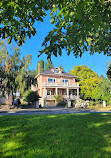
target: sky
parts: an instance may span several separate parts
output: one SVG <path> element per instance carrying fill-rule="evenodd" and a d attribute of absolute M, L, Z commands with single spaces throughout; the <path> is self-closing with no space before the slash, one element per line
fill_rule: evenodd
<path fill-rule="evenodd" d="M 111 57 L 109 57 L 105 55 L 102 54 L 104 53 L 98 54 L 100 53 L 95 53 L 94 55 L 90 55 L 89 52 L 85 52 L 82 56 L 80 59 L 80 57 L 76 58 L 74 57 L 73 53 L 68 56 L 65 51 L 64 49 L 62 55 L 63 56 L 57 56 L 59 57 L 52 56 L 52 62 L 54 63 L 54 67 L 59 67 L 61 63 L 63 67 L 66 72 L 69 72 L 72 68 L 73 70 L 74 66 L 81 65 L 86 65 L 88 66 L 100 76 L 100 75 L 104 75 L 106 77 L 107 68 L 108 66 L 108 62 L 111 61 Z M 43 62 L 47 62 L 47 56 L 44 54 L 42 55 L 38 58 L 37 56 L 39 55 L 39 51 L 42 50 L 42 43 L 47 35 L 49 31 L 51 31 L 53 28 L 55 26 L 50 23 L 50 18 L 48 15 L 46 18 L 45 16 L 44 22 L 36 22 L 34 26 L 36 28 L 37 32 L 37 34 L 29 39 L 27 37 L 26 43 L 22 46 L 21 47 L 21 52 L 22 56 L 24 56 L 28 54 L 31 54 L 32 56 L 32 64 L 30 67 L 30 69 L 35 69 L 36 71 L 38 61 L 42 59 L 45 61 Z"/>

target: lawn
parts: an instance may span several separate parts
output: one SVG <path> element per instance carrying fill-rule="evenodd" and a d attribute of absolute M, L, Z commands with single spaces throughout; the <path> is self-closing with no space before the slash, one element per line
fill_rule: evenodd
<path fill-rule="evenodd" d="M 11 158 L 15 157 L 20 158 L 111 158 L 111 114 L 105 113 L 107 114 L 101 113 L 88 113 L 86 114 L 75 114 L 53 115 L 25 115 L 11 116 L 13 115 L 7 116 L 0 116 L 0 150 L 1 154 L 0 158 Z"/>

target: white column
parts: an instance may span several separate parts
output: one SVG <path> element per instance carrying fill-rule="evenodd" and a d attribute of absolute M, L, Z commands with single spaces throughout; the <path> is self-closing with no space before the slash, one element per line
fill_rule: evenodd
<path fill-rule="evenodd" d="M 67 98 L 69 98 L 69 89 L 67 87 Z"/>
<path fill-rule="evenodd" d="M 70 109 L 71 105 L 71 100 L 68 100 L 68 106 Z"/>
<path fill-rule="evenodd" d="M 58 88 L 56 88 L 56 96 L 58 93 Z"/>
<path fill-rule="evenodd" d="M 46 97 L 47 95 L 46 87 L 44 87 L 44 91 L 43 96 Z"/>
<path fill-rule="evenodd" d="M 79 88 L 77 88 L 77 98 L 79 98 Z"/>

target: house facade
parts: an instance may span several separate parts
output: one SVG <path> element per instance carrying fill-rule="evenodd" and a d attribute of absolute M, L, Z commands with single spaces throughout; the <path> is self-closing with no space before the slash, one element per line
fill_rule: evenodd
<path fill-rule="evenodd" d="M 77 100 L 79 97 L 79 83 L 75 81 L 76 76 L 74 76 L 68 73 L 64 72 L 59 68 L 54 68 L 48 69 L 48 70 L 41 73 L 40 72 L 40 65 L 38 65 L 38 75 L 34 78 L 37 78 L 37 88 L 39 96 L 41 96 L 41 99 L 39 101 L 39 105 L 40 103 L 42 107 L 51 106 L 56 106 L 56 102 L 54 96 L 60 94 L 67 100 L 69 108 L 71 105 L 71 100 Z"/>

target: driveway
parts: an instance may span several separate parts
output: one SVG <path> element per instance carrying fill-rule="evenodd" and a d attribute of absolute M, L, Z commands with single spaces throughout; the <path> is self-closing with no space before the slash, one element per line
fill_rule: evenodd
<path fill-rule="evenodd" d="M 100 110 L 96 110 L 90 109 L 92 110 L 86 109 L 80 109 L 68 108 L 64 108 L 54 107 L 56 108 L 52 108 L 38 109 L 14 109 L 5 111 L 3 110 L 0 111 L 0 115 L 26 115 L 39 114 L 37 115 L 44 114 L 64 114 L 79 113 L 111 113 L 111 110 L 103 110 L 105 109 Z"/>

